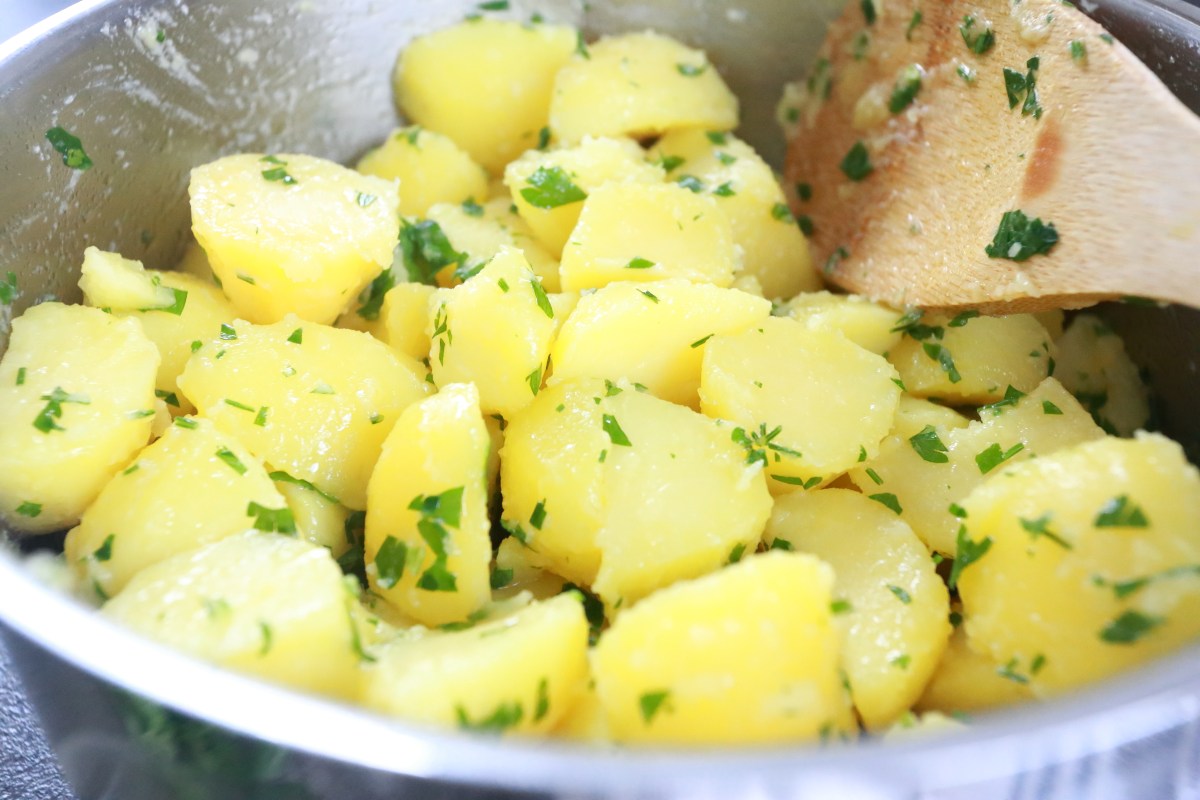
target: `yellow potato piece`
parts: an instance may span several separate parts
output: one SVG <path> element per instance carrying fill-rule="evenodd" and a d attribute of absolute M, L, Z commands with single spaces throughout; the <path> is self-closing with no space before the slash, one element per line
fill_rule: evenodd
<path fill-rule="evenodd" d="M 515 22 L 479 18 L 415 38 L 400 54 L 392 77 L 400 111 L 413 122 L 450 138 L 476 161 L 495 175 L 524 150 L 536 146 L 540 130 L 547 125 L 554 78 L 576 47 L 577 32 L 571 27 L 543 24 L 524 25 Z"/>
<path fill-rule="evenodd" d="M 554 310 L 540 282 L 519 250 L 505 247 L 475 276 L 462 285 L 435 293 L 430 299 L 428 331 L 431 339 L 430 364 L 435 383 L 439 386 L 462 382 L 473 382 L 478 389 L 481 409 L 487 414 L 498 413 L 507 418 L 529 404 L 541 389 L 555 329 Z"/>
<path fill-rule="evenodd" d="M 829 489 L 808 493 L 794 493 L 777 501 L 764 537 L 774 546 L 784 540 L 797 551 L 813 554 L 835 570 L 833 619 L 841 634 L 841 663 L 849 680 L 853 702 L 868 730 L 881 731 L 899 719 L 920 695 L 939 662 L 951 632 L 948 593 L 926 549 L 908 525 L 883 506 L 852 490 Z"/>
<path fill-rule="evenodd" d="M 1106 437 L 1012 466 L 978 487 L 965 499 L 964 540 L 970 539 L 973 561 L 961 566 L 958 581 L 970 644 L 1013 673 L 1025 676 L 1035 694 L 1043 697 L 1094 681 L 1180 647 L 1200 633 L 1200 473 L 1186 461 L 1180 446 L 1157 434 L 1138 434 L 1134 441 Z"/>
<path fill-rule="evenodd" d="M 1146 425 L 1150 416 L 1149 393 L 1139 374 L 1138 369 L 1126 352 L 1123 340 L 1098 316 L 1091 314 L 1076 315 L 1064 334 L 1057 340 L 1058 360 L 1055 375 L 1072 394 L 1076 396 L 1106 432 L 1127 437 Z"/>
<path fill-rule="evenodd" d="M 914 705 L 916 711 L 954 713 L 971 712 L 1016 705 L 1033 699 L 1026 675 L 1008 670 L 986 655 L 976 652 L 969 646 L 964 627 L 960 624 L 955 628 L 941 659 L 921 696 Z"/>
<path fill-rule="evenodd" d="M 161 358 L 156 380 L 156 395 L 165 402 L 172 414 L 191 413 L 194 409 L 185 397 L 181 397 L 177 381 L 197 343 L 207 340 L 220 325 L 236 318 L 236 311 L 225 296 L 210 282 L 182 272 L 143 271 L 140 262 L 124 259 L 117 254 L 87 248 L 80 283 L 87 304 L 107 308 L 116 316 L 134 316 L 138 318 L 146 335 L 157 347 Z M 128 286 L 134 293 L 120 294 L 123 286 Z M 147 305 L 151 291 L 155 302 Z"/>
<path fill-rule="evenodd" d="M 496 597 L 503 598 L 512 597 L 527 590 L 535 599 L 544 600 L 553 597 L 561 593 L 565 584 L 564 580 L 541 566 L 535 553 L 515 538 L 510 537 L 503 540 L 497 549 L 494 568 L 492 572 L 492 586 Z"/>
<path fill-rule="evenodd" d="M 611 183 L 596 188 L 584 201 L 578 222 L 564 248 L 560 268 L 563 290 L 572 291 L 600 287 L 615 281 L 654 281 L 675 277 L 729 288 L 740 263 L 730 223 L 713 198 L 674 184 Z"/>
<path fill-rule="evenodd" d="M 50 302 L 34 306 L 13 322 L 7 350 L 0 361 L 0 518 L 14 530 L 38 533 L 74 525 L 105 485 L 148 441 L 155 409 L 154 382 L 160 360 L 158 352 L 135 320 L 117 318 L 96 309 Z"/>
<path fill-rule="evenodd" d="M 633 140 L 585 137 L 577 146 L 549 151 L 530 150 L 505 168 L 504 181 L 511 193 L 511 201 L 545 248 L 556 257 L 560 257 L 564 246 L 576 224 L 586 195 L 600 186 L 610 182 L 657 184 L 663 181 L 664 173 L 660 167 L 646 162 L 644 150 Z M 572 186 L 580 191 L 565 195 Z"/>
<path fill-rule="evenodd" d="M 673 181 L 696 179 L 707 193 L 711 194 L 730 221 L 736 243 L 743 251 L 743 274 L 756 278 L 767 298 L 791 298 L 800 292 L 820 290 L 822 284 L 811 263 L 807 242 L 788 208 L 786 198 L 772 170 L 750 146 L 728 133 L 689 129 L 669 133 L 661 138 L 650 155 L 660 162 L 671 164 L 682 161 L 669 175 Z"/>
<path fill-rule="evenodd" d="M 839 331 L 856 344 L 872 352 L 885 356 L 901 339 L 901 332 L 895 329 L 897 314 L 894 310 L 859 295 L 843 295 L 822 291 L 800 294 L 785 303 L 786 315 L 812 329 Z"/>
<path fill-rule="evenodd" d="M 80 524 L 69 532 L 63 549 L 68 562 L 103 598 L 117 594 L 137 572 L 170 557 L 256 527 L 288 533 L 295 531 L 290 513 L 281 518 L 277 511 L 288 509 L 284 499 L 274 487 L 261 462 L 234 439 L 217 430 L 209 420 L 183 417 L 141 452 L 130 466 L 111 480 L 83 514 Z"/>
<path fill-rule="evenodd" d="M 1103 435 L 1088 415 L 1055 379 L 1048 378 L 1026 397 L 1010 392 L 1010 399 L 997 406 L 982 407 L 979 420 L 964 426 L 964 417 L 948 410 L 939 411 L 910 404 L 906 415 L 898 415 L 896 429 L 881 443 L 878 455 L 864 460 L 848 473 L 855 486 L 868 495 L 890 502 L 930 549 L 953 556 L 960 520 L 951 509 L 998 467 L 1044 455 Z"/>
<path fill-rule="evenodd" d="M 540 245 L 526 222 L 511 209 L 511 201 L 506 197 L 491 200 L 481 206 L 438 204 L 430 208 L 427 219 L 438 224 L 453 247 L 467 256 L 465 263 L 459 262 L 437 273 L 436 279 L 439 286 L 446 287 L 457 285 L 475 273 L 505 247 L 520 249 L 534 271 L 541 279 L 547 291 L 556 292 L 560 289 L 558 260 Z"/>
<path fill-rule="evenodd" d="M 367 482 L 384 441 L 402 410 L 428 393 L 423 367 L 363 333 L 332 328 L 290 317 L 267 327 L 238 321 L 223 326 L 193 354 L 179 380 L 180 388 L 201 413 L 273 468 L 309 481 L 353 510 L 365 508 Z"/>
<path fill-rule="evenodd" d="M 298 538 L 327 548 L 335 558 L 339 558 L 349 550 L 351 544 L 346 529 L 347 520 L 350 512 L 333 497 L 322 492 L 310 483 L 299 480 L 281 471 L 274 471 L 270 474 L 275 483 L 275 487 L 292 513 Z"/>
<path fill-rule="evenodd" d="M 242 154 L 226 157 L 193 169 L 190 186 L 193 235 L 206 252 L 215 276 L 242 318 L 258 323 L 275 323 L 291 313 L 313 322 L 332 323 L 381 270 L 390 267 L 397 236 L 397 184 L 362 174 L 323 159 L 299 154 L 268 155 Z"/>
<path fill-rule="evenodd" d="M 359 695 L 357 638 L 349 608 L 353 598 L 348 592 L 342 575 L 327 550 L 286 536 L 252 532 L 182 553 L 139 572 L 102 610 L 103 614 L 161 642 L 220 665 L 310 691 L 352 700 Z"/>
<path fill-rule="evenodd" d="M 434 291 L 434 287 L 419 283 L 400 283 L 387 291 L 378 310 L 370 310 L 362 307 L 339 318 L 337 327 L 365 331 L 391 347 L 399 353 L 416 361 L 422 361 L 429 356 L 430 340 L 428 328 L 430 299 Z"/>
<path fill-rule="evenodd" d="M 551 131 L 564 143 L 579 142 L 586 135 L 639 137 L 691 126 L 730 131 L 738 122 L 738 101 L 704 54 L 666 36 L 647 31 L 603 38 L 587 47 L 587 54 L 574 56 L 555 76 L 549 114 Z"/>
<path fill-rule="evenodd" d="M 399 182 L 399 210 L 401 214 L 421 216 L 435 203 L 460 203 L 472 199 L 482 201 L 488 197 L 488 177 L 486 171 L 476 163 L 448 137 L 413 126 L 393 131 L 382 144 L 362 157 L 356 167 L 359 172 Z"/>
<path fill-rule="evenodd" d="M 775 552 L 748 558 L 714 574 L 665 589 L 622 614 L 600 640 L 591 659 L 596 688 L 612 737 L 621 743 L 730 744 L 812 740 L 854 727 L 838 674 L 839 637 L 830 617 L 832 569 L 810 555 Z"/>
<path fill-rule="evenodd" d="M 410 720 L 475 732 L 528 734 L 547 732 L 559 723 L 583 693 L 587 676 L 587 625 L 578 596 L 566 595 L 535 603 L 463 630 L 431 633 L 415 640 L 398 640 L 376 650 L 376 660 L 364 670 L 364 705 Z"/>
<path fill-rule="evenodd" d="M 491 441 L 479 410 L 479 395 L 473 384 L 447 385 L 438 394 L 411 406 L 403 413 L 385 443 L 368 488 L 365 551 L 368 576 L 372 589 L 414 619 L 429 626 L 464 621 L 490 600 L 489 563 L 491 558 L 485 466 Z"/>
<path fill-rule="evenodd" d="M 975 404 L 992 403 L 1003 399 L 1008 385 L 1028 394 L 1050 373 L 1050 366 L 1057 354 L 1048 332 L 1034 316 L 1026 314 L 996 317 L 959 315 L 954 317 L 928 315 L 908 328 L 910 332 L 890 351 L 888 358 L 896 367 L 907 391 L 919 397 L 936 397 L 955 404 Z"/>
<path fill-rule="evenodd" d="M 820 485 L 878 452 L 879 444 L 892 427 L 900 391 L 894 382 L 895 371 L 883 358 L 852 343 L 839 333 L 808 329 L 793 320 L 772 317 L 759 326 L 737 335 L 713 337 L 706 345 L 700 385 L 701 408 L 708 416 L 732 421 L 744 431 L 739 438 L 764 466 L 772 492 Z"/>
<path fill-rule="evenodd" d="M 643 284 L 621 282 L 610 284 L 584 297 L 563 324 L 552 347 L 553 382 L 582 377 L 622 379 L 645 386 L 652 394 L 679 404 L 697 407 L 702 357 L 708 338 L 718 334 L 736 334 L 762 323 L 771 314 L 769 301 L 735 290 L 673 279 Z M 640 290 L 650 291 L 660 302 L 649 302 Z"/>

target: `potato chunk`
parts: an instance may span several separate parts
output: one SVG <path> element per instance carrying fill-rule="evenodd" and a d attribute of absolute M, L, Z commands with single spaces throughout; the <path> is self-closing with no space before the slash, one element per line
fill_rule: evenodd
<path fill-rule="evenodd" d="M 1106 437 L 1012 466 L 975 489 L 962 503 L 966 513 L 960 542 L 970 541 L 972 561 L 960 565 L 958 584 L 969 642 L 1014 673 L 1026 677 L 1035 694 L 1044 696 L 1091 682 L 1180 647 L 1200 633 L 1200 473 L 1186 461 L 1179 445 L 1156 434 L 1139 434 L 1133 441 Z"/>
<path fill-rule="evenodd" d="M 482 201 L 488 196 L 488 177 L 486 171 L 476 163 L 448 137 L 415 126 L 393 131 L 382 144 L 362 157 L 355 168 L 361 173 L 399 182 L 399 212 L 404 215 L 423 216 L 435 203 L 461 203 L 472 199 Z"/>
<path fill-rule="evenodd" d="M 239 321 L 223 326 L 193 354 L 178 383 L 190 401 L 219 428 L 237 439 L 272 468 L 310 482 L 352 509 L 365 509 L 366 485 L 383 443 L 402 410 L 428 393 L 424 369 L 366 334 L 304 322 L 293 316 L 266 327 Z"/>
<path fill-rule="evenodd" d="M 101 611 L 107 616 L 168 645 L 220 665 L 310 691 L 348 699 L 358 698 L 359 690 L 357 640 L 351 625 L 350 603 L 354 600 L 328 550 L 286 536 L 252 532 L 182 553 L 141 571 Z"/>
<path fill-rule="evenodd" d="M 256 323 L 273 323 L 292 313 L 312 322 L 332 323 L 381 270 L 391 265 L 397 234 L 397 184 L 365 175 L 316 157 L 294 154 L 272 155 L 242 154 L 226 157 L 193 169 L 190 186 L 193 234 L 208 255 L 213 271 L 241 317 Z"/>
<path fill-rule="evenodd" d="M 696 408 L 702 358 L 707 340 L 715 334 L 735 334 L 762 323 L 771 314 L 769 301 L 735 290 L 673 279 L 643 284 L 619 282 L 604 287 L 583 298 L 561 328 L 552 348 L 553 382 L 579 377 L 622 379 L 641 384 L 658 397 Z M 660 302 L 649 302 L 640 290 L 650 291 Z"/>
<path fill-rule="evenodd" d="M 843 295 L 823 291 L 800 294 L 785 303 L 786 315 L 812 329 L 839 331 L 856 344 L 872 352 L 885 356 L 901 339 L 902 333 L 895 329 L 897 313 L 893 310 L 859 295 Z"/>
<path fill-rule="evenodd" d="M 399 55 L 393 78 L 397 100 L 403 114 L 417 124 L 449 137 L 493 174 L 499 174 L 510 160 L 537 144 L 539 131 L 547 125 L 554 78 L 576 47 L 577 32 L 570 27 L 545 24 L 525 25 L 515 22 L 480 18 L 415 38 Z"/>
<path fill-rule="evenodd" d="M 505 197 L 491 200 L 481 206 L 440 204 L 431 207 L 427 215 L 429 221 L 438 225 L 453 248 L 465 256 L 437 273 L 435 278 L 438 285 L 444 287 L 457 285 L 478 272 L 482 265 L 497 255 L 503 247 L 520 249 L 533 270 L 541 279 L 547 291 L 558 291 L 560 286 L 558 260 L 540 245 L 527 223 L 511 209 L 511 200 Z"/>
<path fill-rule="evenodd" d="M 125 259 L 115 253 L 105 253 L 93 247 L 86 249 L 80 283 L 87 304 L 108 309 L 116 316 L 136 316 L 141 323 L 143 331 L 157 347 L 161 358 L 156 381 L 156 395 L 163 400 L 173 414 L 189 413 L 194 410 L 185 397 L 180 397 L 177 381 L 197 343 L 209 339 L 222 323 L 232 321 L 236 316 L 236 311 L 219 289 L 212 283 L 186 273 L 145 271 L 139 262 Z M 149 293 L 153 293 L 154 304 L 147 304 Z"/>
<path fill-rule="evenodd" d="M 729 221 L 712 198 L 673 184 L 610 183 L 596 188 L 584 202 L 578 222 L 564 248 L 560 269 L 563 289 L 569 291 L 600 287 L 615 281 L 653 281 L 676 277 L 726 288 L 732 284 L 735 271 L 741 266 Z"/>
<path fill-rule="evenodd" d="M 505 168 L 504 180 L 520 216 L 528 223 L 540 242 L 554 257 L 559 257 L 577 222 L 586 194 L 609 182 L 662 183 L 664 174 L 661 168 L 646 161 L 643 150 L 633 140 L 586 137 L 576 146 L 546 152 L 530 150 Z"/>
<path fill-rule="evenodd" d="M 947 713 L 970 712 L 1015 705 L 1032 700 L 1033 696 L 1029 688 L 1027 676 L 1010 670 L 992 660 L 989 656 L 977 652 L 969 646 L 964 626 L 960 623 L 955 629 L 937 667 L 914 708 L 923 712 L 934 711 Z"/>
<path fill-rule="evenodd" d="M 790 298 L 803 291 L 814 291 L 821 288 L 821 281 L 813 269 L 806 240 L 788 208 L 785 196 L 772 170 L 750 146 L 728 133 L 690 129 L 668 133 L 656 144 L 652 154 L 660 163 L 677 164 L 670 178 L 679 181 L 698 181 L 700 187 L 714 197 L 732 225 L 734 240 L 743 252 L 743 276 L 752 276 L 758 280 L 764 296 L 770 298 Z"/>
<path fill-rule="evenodd" d="M 889 359 L 896 367 L 907 391 L 919 397 L 933 397 L 957 404 L 984 404 L 1002 400 L 1008 386 L 1029 393 L 1048 375 L 1057 352 L 1047 331 L 1033 315 L 1023 314 L 997 317 L 971 316 L 967 313 L 954 317 L 936 316 L 914 319 L 906 315 L 899 322 L 906 335 L 889 353 Z"/>
<path fill-rule="evenodd" d="M 406 409 L 385 443 L 368 488 L 365 552 L 371 588 L 414 619 L 428 626 L 463 621 L 489 601 L 490 527 L 487 510 L 488 499 L 485 467 L 491 442 L 480 412 L 478 392 L 471 383 L 446 386 L 439 393 Z"/>
<path fill-rule="evenodd" d="M 587 678 L 588 626 L 578 597 L 570 594 L 531 604 L 463 630 L 430 633 L 419 638 L 400 639 L 376 649 L 376 661 L 364 669 L 364 705 L 411 720 L 484 733 L 539 733 L 549 731 L 566 715 L 584 691 Z"/>
<path fill-rule="evenodd" d="M 544 559 L 552 570 L 578 583 L 589 584 L 610 608 L 625 606 L 674 581 L 706 574 L 757 545 L 771 505 L 759 467 L 746 462 L 746 452 L 730 438 L 729 429 L 689 410 L 635 390 L 628 385 L 581 378 L 547 389 L 508 425 L 500 463 L 506 527 Z"/>
<path fill-rule="evenodd" d="M 1138 372 L 1138 368 L 1127 355 L 1123 340 L 1098 316 L 1091 314 L 1078 314 L 1057 342 L 1058 354 L 1057 377 L 1093 416 L 1106 432 L 1127 437 L 1146 425 L 1150 417 L 1149 394 Z"/>
<path fill-rule="evenodd" d="M 394 286 L 386 291 L 377 307 L 364 306 L 339 318 L 337 327 L 365 331 L 391 347 L 399 353 L 416 361 L 423 361 L 429 356 L 430 340 L 428 328 L 430 299 L 435 291 L 434 287 L 425 284 L 404 282 Z"/>
<path fill-rule="evenodd" d="M 286 533 L 295 532 L 293 518 L 260 461 L 235 440 L 217 430 L 210 420 L 182 417 L 160 438 L 141 451 L 132 465 L 112 479 L 83 514 L 80 524 L 69 532 L 63 547 L 68 563 L 104 597 L 116 595 L 138 571 L 171 557 L 255 527 Z"/>
<path fill-rule="evenodd" d="M 596 647 L 592 662 L 597 692 L 613 737 L 622 742 L 693 743 L 753 743 L 804 740 L 854 728 L 838 674 L 838 634 L 829 616 L 833 570 L 812 556 L 779 552 L 753 556 L 716 573 L 666 589 L 621 614 Z"/>
<path fill-rule="evenodd" d="M 13 322 L 8 348 L 0 362 L 0 518 L 15 531 L 46 532 L 75 524 L 103 487 L 149 440 L 155 405 L 154 382 L 161 357 L 136 320 L 116 318 L 96 309 L 50 302 L 32 307 Z"/>
<path fill-rule="evenodd" d="M 848 474 L 854 484 L 867 495 L 889 504 L 931 549 L 953 556 L 960 521 L 950 506 L 958 503 L 992 471 L 1005 464 L 1048 454 L 1065 447 L 1102 436 L 1102 432 L 1068 392 L 1055 379 L 1049 378 L 1027 396 L 1011 391 L 1007 400 L 980 409 L 980 420 L 964 426 L 965 419 L 953 411 L 909 404 L 905 414 L 898 415 L 896 429 L 881 444 L 878 455 L 865 460 Z"/>
<path fill-rule="evenodd" d="M 854 344 L 838 333 L 810 330 L 787 318 L 769 318 L 760 326 L 737 335 L 713 337 L 706 345 L 699 392 L 703 412 L 711 417 L 729 420 L 742 427 L 741 441 L 751 455 L 763 464 L 773 492 L 799 486 L 811 487 L 827 481 L 878 452 L 880 442 L 891 429 L 900 392 L 894 381 L 896 371 L 882 358 Z"/>
<path fill-rule="evenodd" d="M 908 526 L 888 509 L 859 493 L 842 489 L 828 489 L 809 493 L 793 493 L 777 502 L 765 535 L 771 544 L 784 540 L 796 550 L 814 555 L 834 568 L 834 621 L 841 634 L 841 664 L 847 675 L 854 704 L 868 730 L 881 731 L 897 720 L 918 698 L 938 664 L 950 634 L 948 593 L 924 546 Z"/>
<path fill-rule="evenodd" d="M 549 114 L 551 131 L 565 143 L 579 142 L 585 135 L 642 137 L 688 126 L 730 131 L 738 122 L 738 102 L 703 52 L 689 48 L 669 37 L 648 31 L 604 38 L 587 47 L 587 53 L 573 57 L 555 76 Z"/>
<path fill-rule="evenodd" d="M 478 388 L 481 409 L 487 414 L 499 413 L 507 418 L 531 402 L 541 388 L 555 330 L 554 311 L 543 288 L 520 251 L 505 247 L 477 275 L 458 287 L 436 293 L 430 300 L 430 363 L 434 380 L 438 386 L 462 382 L 473 382 Z"/>

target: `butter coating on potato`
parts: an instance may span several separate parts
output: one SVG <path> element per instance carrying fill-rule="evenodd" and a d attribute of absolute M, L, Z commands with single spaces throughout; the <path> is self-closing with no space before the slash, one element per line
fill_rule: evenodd
<path fill-rule="evenodd" d="M 155 409 L 154 384 L 161 357 L 136 320 L 118 318 L 93 308 L 48 302 L 31 308 L 13 322 L 8 348 L 0 362 L 0 517 L 15 530 L 33 533 L 53 531 L 74 524 L 107 483 L 149 441 Z"/>
<path fill-rule="evenodd" d="M 207 255 L 214 274 L 242 318 L 258 323 L 274 323 L 290 313 L 317 323 L 332 323 L 383 268 L 390 267 L 397 236 L 397 188 L 394 182 L 362 174 L 317 157 L 295 154 L 243 154 L 228 156 L 193 169 L 189 187 L 193 234 Z"/>

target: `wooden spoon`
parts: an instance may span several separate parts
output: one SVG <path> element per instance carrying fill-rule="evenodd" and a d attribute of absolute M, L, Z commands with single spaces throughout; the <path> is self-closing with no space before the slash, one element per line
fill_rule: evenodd
<path fill-rule="evenodd" d="M 852 0 L 830 30 L 808 81 L 789 90 L 780 111 L 792 123 L 786 174 L 800 224 L 809 227 L 814 261 L 835 284 L 897 307 L 972 308 L 998 313 L 1084 306 L 1103 299 L 1138 297 L 1200 306 L 1200 122 L 1129 51 L 1071 5 L 1052 0 Z"/>

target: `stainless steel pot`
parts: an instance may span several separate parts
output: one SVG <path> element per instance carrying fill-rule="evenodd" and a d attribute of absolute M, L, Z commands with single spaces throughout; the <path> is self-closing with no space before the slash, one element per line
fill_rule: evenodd
<path fill-rule="evenodd" d="M 503 741 L 427 730 L 216 669 L 137 637 L 38 582 L 22 567 L 16 551 L 61 545 L 53 537 L 16 542 L 0 554 L 0 629 L 69 778 L 84 800 L 158 798 L 648 798 L 1165 797 L 1200 788 L 1200 648 L 1192 648 L 1137 672 L 1051 703 L 994 714 L 951 737 L 827 748 L 791 747 L 697 751 L 593 749 L 546 742 Z M 396 124 L 388 78 L 395 54 L 411 36 L 460 20 L 475 4 L 424 0 L 185 3 L 181 0 L 88 0 L 0 47 L 0 272 L 14 270 L 21 292 L 13 314 L 46 297 L 73 299 L 82 250 L 91 243 L 164 267 L 176 258 L 187 229 L 186 181 L 191 166 L 240 150 L 301 150 L 348 162 Z M 709 49 L 745 102 L 745 136 L 771 157 L 782 153 L 769 118 L 782 81 L 802 75 L 838 0 L 604 2 L 513 2 L 513 16 L 526 19 L 531 12 L 582 25 L 589 33 L 652 26 Z M 1190 310 L 1125 307 L 1105 309 L 1158 391 L 1161 427 L 1186 445 L 1194 461 L 1200 453 L 1200 420 L 1194 399 L 1200 386 L 1200 316 Z M 1175 0 L 1104 0 L 1087 9 L 1143 58 L 1193 108 L 1200 109 L 1200 12 Z M 79 134 L 96 166 L 84 174 L 65 169 L 43 136 L 55 124 Z M 0 349 L 6 342 L 8 317 L 0 317 Z"/>

